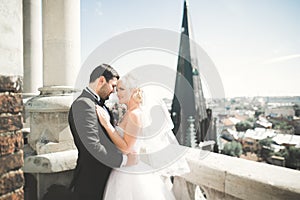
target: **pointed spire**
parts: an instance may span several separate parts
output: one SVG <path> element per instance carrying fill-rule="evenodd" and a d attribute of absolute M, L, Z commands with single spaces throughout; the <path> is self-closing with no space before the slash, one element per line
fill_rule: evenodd
<path fill-rule="evenodd" d="M 186 0 L 185 2 L 184 0 L 184 5 L 183 16 L 181 29 L 181 33 L 185 34 L 185 35 L 189 36 L 188 21 L 187 6 Z"/>
<path fill-rule="evenodd" d="M 190 34 L 193 33 L 189 23 L 188 6 L 186 0 L 184 2 L 183 13 L 180 42 L 179 53 L 177 67 L 177 72 L 175 88 L 174 97 L 173 97 L 171 113 L 174 126 L 173 130 L 180 144 L 185 145 L 186 131 L 188 127 L 188 117 L 192 116 L 196 120 L 195 124 L 197 135 L 199 141 L 205 138 L 200 138 L 202 134 L 200 132 L 202 128 L 201 125 L 201 121 L 207 117 L 206 112 L 205 102 L 203 94 L 199 71 L 198 67 L 197 56 L 195 45 L 190 39 Z"/>

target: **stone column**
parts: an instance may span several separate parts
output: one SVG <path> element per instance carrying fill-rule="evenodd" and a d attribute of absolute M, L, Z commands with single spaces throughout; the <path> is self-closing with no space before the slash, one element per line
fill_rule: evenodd
<path fill-rule="evenodd" d="M 31 175 L 36 181 L 36 198 L 41 200 L 51 185 L 58 184 L 64 185 L 68 187 L 72 177 L 72 170 L 76 166 L 77 152 L 70 130 L 68 123 L 68 115 L 69 109 L 73 101 L 74 87 L 80 66 L 80 0 L 42 0 L 42 15 L 43 57 L 43 87 L 39 89 L 40 95 L 29 100 L 26 104 L 26 109 L 30 114 L 30 131 L 28 139 L 29 146 L 25 160 L 24 172 Z"/>
<path fill-rule="evenodd" d="M 43 57 L 42 52 L 42 19 L 41 0 L 23 0 L 23 24 L 24 54 L 24 87 L 23 91 L 24 95 L 28 95 L 30 96 L 38 94 L 38 88 L 43 87 L 42 77 L 43 73 L 42 58 Z"/>
<path fill-rule="evenodd" d="M 22 1 L 18 0 L 1 0 L 0 7 L 0 79 L 0 199 L 12 199 L 19 200 L 24 199 L 24 190 L 23 192 L 24 180 L 23 172 L 21 168 L 23 165 L 23 137 L 21 129 L 22 129 L 22 112 L 23 108 L 22 99 L 22 86 L 23 64 L 22 15 Z"/>
<path fill-rule="evenodd" d="M 44 69 L 43 74 L 44 82 L 44 87 L 55 86 L 69 86 L 73 87 L 80 68 L 80 0 L 43 0 L 43 61 Z"/>
<path fill-rule="evenodd" d="M 80 67 L 80 0 L 42 0 L 43 45 L 43 87 L 39 89 L 40 95 L 31 99 L 26 104 L 26 109 L 30 114 L 30 132 L 28 142 L 33 150 L 40 154 L 56 152 L 73 149 L 75 148 L 71 134 L 69 129 L 67 117 L 70 106 L 73 101 L 74 84 Z"/>

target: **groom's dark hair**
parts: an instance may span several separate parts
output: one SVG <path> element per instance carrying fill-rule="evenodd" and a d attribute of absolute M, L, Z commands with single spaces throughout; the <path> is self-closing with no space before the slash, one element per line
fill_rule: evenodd
<path fill-rule="evenodd" d="M 118 73 L 117 72 L 114 68 L 107 64 L 101 64 L 93 70 L 90 76 L 89 84 L 90 83 L 91 83 L 95 81 L 95 80 L 101 76 L 104 76 L 107 82 L 115 77 L 115 78 L 119 79 L 120 78 Z"/>

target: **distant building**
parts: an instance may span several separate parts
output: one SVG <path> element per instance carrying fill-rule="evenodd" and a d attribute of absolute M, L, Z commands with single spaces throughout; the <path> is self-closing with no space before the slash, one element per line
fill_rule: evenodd
<path fill-rule="evenodd" d="M 225 118 L 221 121 L 223 125 L 223 128 L 226 129 L 234 129 L 235 131 L 235 124 L 241 121 L 238 120 L 238 119 L 231 117 L 227 118 Z"/>
<path fill-rule="evenodd" d="M 258 120 L 255 122 L 256 126 L 256 127 L 263 128 L 272 128 L 272 123 L 268 121 L 265 117 L 259 116 Z"/>
<path fill-rule="evenodd" d="M 295 111 L 293 107 L 289 106 L 290 107 L 282 107 L 266 108 L 265 110 L 265 114 L 266 116 L 277 117 L 286 117 L 286 118 L 295 116 Z"/>

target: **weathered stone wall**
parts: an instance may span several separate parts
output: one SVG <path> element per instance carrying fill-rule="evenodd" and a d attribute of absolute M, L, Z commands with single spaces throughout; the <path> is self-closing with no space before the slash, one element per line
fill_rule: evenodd
<path fill-rule="evenodd" d="M 267 200 L 265 199 L 280 200 L 284 199 L 293 200 L 300 200 L 300 171 L 272 165 L 264 163 L 255 162 L 243 159 L 205 151 L 198 149 L 194 149 L 190 148 L 186 153 L 185 157 L 189 164 L 190 172 L 174 178 L 173 190 L 175 194 L 176 199 L 195 199 L 196 187 L 198 186 L 203 190 L 207 200 L 213 200 L 217 199 L 222 200 L 235 200 L 239 199 L 248 200 Z"/>
<path fill-rule="evenodd" d="M 24 180 L 23 172 L 21 168 L 24 162 L 23 157 L 23 135 L 21 130 L 22 128 L 22 112 L 23 108 L 22 97 L 21 90 L 22 92 L 22 81 L 20 76 L 4 76 L 0 75 L 0 200 L 16 200 L 23 199 L 24 194 L 23 190 Z"/>

